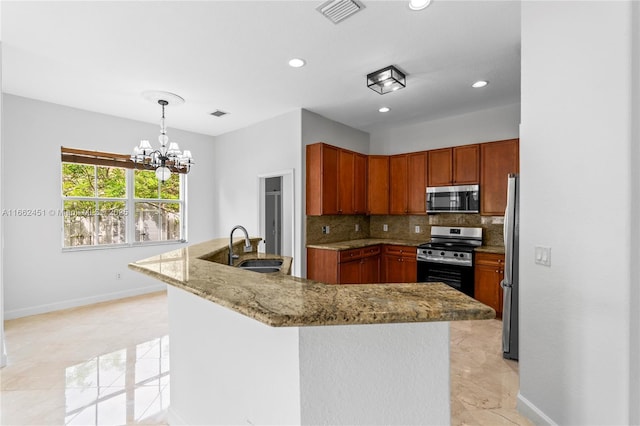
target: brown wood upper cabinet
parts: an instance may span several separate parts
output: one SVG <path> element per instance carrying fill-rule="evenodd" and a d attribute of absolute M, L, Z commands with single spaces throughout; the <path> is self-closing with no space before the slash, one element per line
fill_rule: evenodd
<path fill-rule="evenodd" d="M 511 139 L 502 141 L 490 142 L 481 144 L 481 174 L 480 178 L 481 188 L 480 194 L 481 200 L 481 215 L 504 215 L 506 205 L 508 174 L 513 173 L 518 173 L 519 169 L 519 139 Z"/>
<path fill-rule="evenodd" d="M 367 163 L 365 155 L 346 150 L 322 143 L 317 143 L 306 146 L 306 188 L 307 194 L 306 215 L 358 214 L 366 214 L 366 195 Z"/>
<path fill-rule="evenodd" d="M 426 214 L 426 196 L 425 192 L 427 177 L 427 151 L 406 154 L 394 155 L 389 158 L 390 193 L 389 198 L 389 214 Z"/>
<path fill-rule="evenodd" d="M 367 198 L 368 214 L 375 214 L 384 215 L 389 214 L 389 156 L 381 155 L 368 155 L 367 185 Z"/>
<path fill-rule="evenodd" d="M 428 151 L 428 187 L 473 184 L 479 184 L 480 145 L 474 144 Z"/>

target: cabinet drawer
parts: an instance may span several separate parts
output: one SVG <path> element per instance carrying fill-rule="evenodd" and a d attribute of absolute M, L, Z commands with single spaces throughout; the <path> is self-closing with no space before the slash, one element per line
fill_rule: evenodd
<path fill-rule="evenodd" d="M 363 257 L 367 257 L 379 255 L 381 251 L 381 247 L 379 246 L 373 246 L 369 247 L 366 247 L 362 249 L 362 255 Z"/>
<path fill-rule="evenodd" d="M 484 253 L 476 253 L 475 258 L 475 264 L 478 265 L 501 266 L 504 264 L 504 254 Z"/>
<path fill-rule="evenodd" d="M 353 249 L 349 250 L 346 250 L 340 251 L 339 256 L 339 262 L 342 263 L 361 258 L 363 254 L 363 250 L 361 249 Z"/>
<path fill-rule="evenodd" d="M 384 245 L 384 254 L 396 256 L 411 257 L 415 258 L 417 254 L 417 248 L 410 246 L 388 245 Z"/>

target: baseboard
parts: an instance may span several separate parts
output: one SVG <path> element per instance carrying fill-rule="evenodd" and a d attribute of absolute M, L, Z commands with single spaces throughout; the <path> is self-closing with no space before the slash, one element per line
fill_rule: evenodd
<path fill-rule="evenodd" d="M 6 311 L 4 313 L 4 320 L 8 320 L 66 309 L 119 299 L 136 296 L 149 293 L 165 290 L 167 284 L 155 284 L 155 285 L 118 292 L 103 294 L 84 298 L 72 299 L 54 303 Z"/>
<path fill-rule="evenodd" d="M 534 424 L 539 425 L 544 425 L 557 426 L 557 424 L 536 406 L 518 392 L 517 399 L 517 410 L 524 416 L 531 420 Z"/>

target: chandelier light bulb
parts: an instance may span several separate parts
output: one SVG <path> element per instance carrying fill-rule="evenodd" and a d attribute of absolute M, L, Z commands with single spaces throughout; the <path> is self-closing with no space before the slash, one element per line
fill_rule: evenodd
<path fill-rule="evenodd" d="M 170 178 L 171 174 L 171 170 L 167 167 L 161 166 L 162 167 L 158 167 L 155 171 L 155 175 L 159 181 L 164 182 Z"/>

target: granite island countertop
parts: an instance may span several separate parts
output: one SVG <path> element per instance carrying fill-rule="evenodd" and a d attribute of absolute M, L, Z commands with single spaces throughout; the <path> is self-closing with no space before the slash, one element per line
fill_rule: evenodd
<path fill-rule="evenodd" d="M 274 327 L 396 323 L 491 319 L 496 317 L 493 309 L 442 283 L 367 284 L 347 285 L 332 285 L 287 275 L 283 273 L 260 274 L 208 260 L 218 258 L 228 252 L 228 239 L 221 238 L 178 249 L 129 264 L 130 268 Z M 291 258 L 250 253 L 242 258 L 269 257 L 281 257 L 291 264 Z"/>
<path fill-rule="evenodd" d="M 504 246 L 487 246 L 483 245 L 474 249 L 477 253 L 501 254 L 505 254 L 505 250 Z"/>

